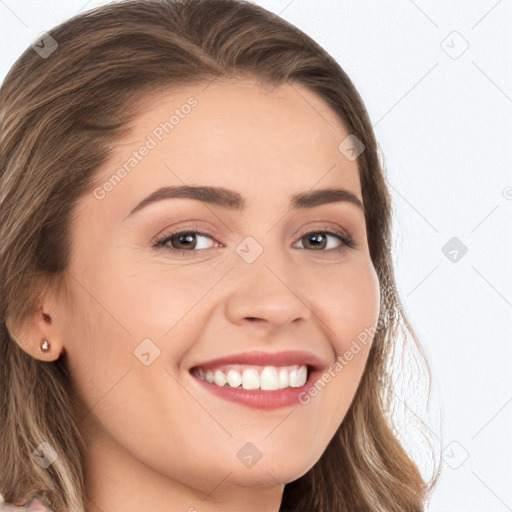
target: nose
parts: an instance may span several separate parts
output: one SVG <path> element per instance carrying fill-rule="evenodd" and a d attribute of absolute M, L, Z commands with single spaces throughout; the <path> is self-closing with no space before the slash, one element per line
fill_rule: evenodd
<path fill-rule="evenodd" d="M 276 329 L 281 329 L 294 322 L 299 323 L 308 319 L 311 314 L 311 310 L 307 303 L 300 295 L 300 290 L 294 288 L 287 272 L 278 273 L 266 265 L 260 265 L 256 268 L 239 270 L 243 278 L 239 273 L 235 290 L 229 297 L 226 304 L 226 315 L 233 324 L 240 325 L 251 323 L 259 324 Z M 247 272 L 252 273 L 248 277 Z"/>

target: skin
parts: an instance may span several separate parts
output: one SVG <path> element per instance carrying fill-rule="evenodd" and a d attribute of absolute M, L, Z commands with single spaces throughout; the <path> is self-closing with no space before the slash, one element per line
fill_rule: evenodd
<path fill-rule="evenodd" d="M 359 333 L 377 322 L 379 311 L 379 284 L 368 250 L 364 212 L 346 201 L 289 211 L 289 196 L 319 188 L 346 188 L 362 201 L 357 162 L 348 160 L 337 147 L 350 134 L 324 101 L 303 87 L 287 85 L 274 89 L 249 80 L 217 81 L 206 88 L 204 83 L 152 97 L 128 137 L 114 146 L 110 159 L 97 172 L 106 181 L 143 144 L 151 131 L 194 95 L 199 104 L 101 201 L 89 193 L 78 203 L 68 280 L 68 298 L 46 295 L 41 310 L 26 328 L 25 349 L 44 361 L 66 356 L 82 408 L 77 412 L 88 447 L 85 459 L 89 511 L 186 511 L 193 512 L 278 511 L 285 484 L 301 477 L 317 462 L 346 415 L 365 368 L 371 340 L 308 405 L 263 411 L 228 402 L 205 391 L 188 372 L 189 367 L 214 358 L 246 351 L 311 350 L 328 366 L 346 352 Z M 125 219 L 141 200 L 162 186 L 185 184 L 221 186 L 240 192 L 248 204 L 243 213 L 185 198 L 160 201 Z M 168 248 L 153 249 L 151 243 L 160 233 L 198 228 L 213 238 L 198 236 L 198 253 L 174 254 Z M 303 233 L 329 228 L 348 232 L 357 247 L 334 251 L 343 243 L 329 234 L 327 247 L 315 247 Z M 161 350 L 151 366 L 144 366 L 132 352 L 147 337 Z M 246 263 L 235 250 L 247 236 L 253 237 L 264 250 L 253 263 Z M 236 454 L 249 441 L 263 454 L 255 465 L 246 468 Z M 42 338 L 50 341 L 51 350 L 45 355 L 39 349 Z"/>

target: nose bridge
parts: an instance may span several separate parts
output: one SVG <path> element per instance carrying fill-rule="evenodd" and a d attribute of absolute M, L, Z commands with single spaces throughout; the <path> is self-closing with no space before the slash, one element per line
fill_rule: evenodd
<path fill-rule="evenodd" d="M 248 319 L 256 319 L 278 327 L 282 327 L 300 318 L 305 319 L 309 318 L 311 312 L 306 300 L 302 297 L 296 281 L 293 277 L 296 271 L 287 259 L 285 248 L 274 243 L 274 247 L 268 247 L 269 242 L 276 236 L 266 236 L 266 247 L 258 249 L 254 240 L 246 240 L 237 248 L 240 258 L 235 267 L 232 277 L 234 283 L 226 305 L 228 318 L 234 323 L 240 323 Z M 259 250 L 259 255 L 255 256 Z"/>

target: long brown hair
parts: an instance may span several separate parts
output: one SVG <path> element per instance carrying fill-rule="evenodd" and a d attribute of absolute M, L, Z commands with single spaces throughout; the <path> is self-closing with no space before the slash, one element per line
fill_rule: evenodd
<path fill-rule="evenodd" d="M 364 103 L 343 69 L 321 46 L 285 20 L 250 2 L 234 0 L 130 0 L 109 4 L 78 15 L 48 31 L 55 44 L 45 46 L 54 52 L 43 57 L 30 46 L 12 67 L 1 88 L 1 277 L 0 394 L 0 492 L 6 501 L 42 492 L 57 512 L 84 512 L 86 502 L 82 453 L 85 448 L 77 419 L 73 414 L 76 397 L 63 357 L 53 362 L 38 361 L 21 349 L 14 334 L 25 318 L 38 309 L 43 292 L 65 286 L 70 250 L 70 226 L 77 201 L 94 188 L 95 172 L 108 156 L 110 145 L 124 135 L 147 97 L 164 90 L 229 77 L 253 77 L 268 85 L 299 84 L 314 92 L 328 104 L 344 124 L 366 147 L 358 158 L 370 253 L 381 286 L 381 315 L 362 379 L 344 420 L 320 459 L 304 476 L 286 485 L 280 511 L 421 511 L 438 478 L 439 472 L 427 483 L 403 444 L 397 438 L 390 412 L 396 395 L 392 370 L 388 364 L 397 344 L 411 338 L 431 379 L 427 359 L 402 308 L 395 284 L 391 248 L 391 202 L 385 180 L 384 167 Z M 34 463 L 31 454 L 43 442 L 48 442 L 60 455 L 46 470 Z"/>

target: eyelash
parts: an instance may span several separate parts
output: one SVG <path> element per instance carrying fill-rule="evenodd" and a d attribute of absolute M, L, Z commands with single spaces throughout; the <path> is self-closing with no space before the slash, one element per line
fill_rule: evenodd
<path fill-rule="evenodd" d="M 205 233 L 193 228 L 185 230 L 181 230 L 176 232 L 167 233 L 163 235 L 158 239 L 154 241 L 152 246 L 157 249 L 165 249 L 173 253 L 179 253 L 184 256 L 197 253 L 209 249 L 197 249 L 187 250 L 168 247 L 166 245 L 171 239 L 180 235 L 190 234 L 194 234 L 214 239 L 212 235 Z M 340 252 L 348 248 L 356 248 L 356 245 L 350 236 L 344 233 L 329 229 L 317 229 L 315 230 L 310 230 L 304 233 L 299 237 L 299 241 L 308 235 L 317 234 L 330 235 L 340 240 L 343 243 L 338 247 L 334 249 L 315 251 L 312 249 L 308 249 L 314 252 Z"/>

